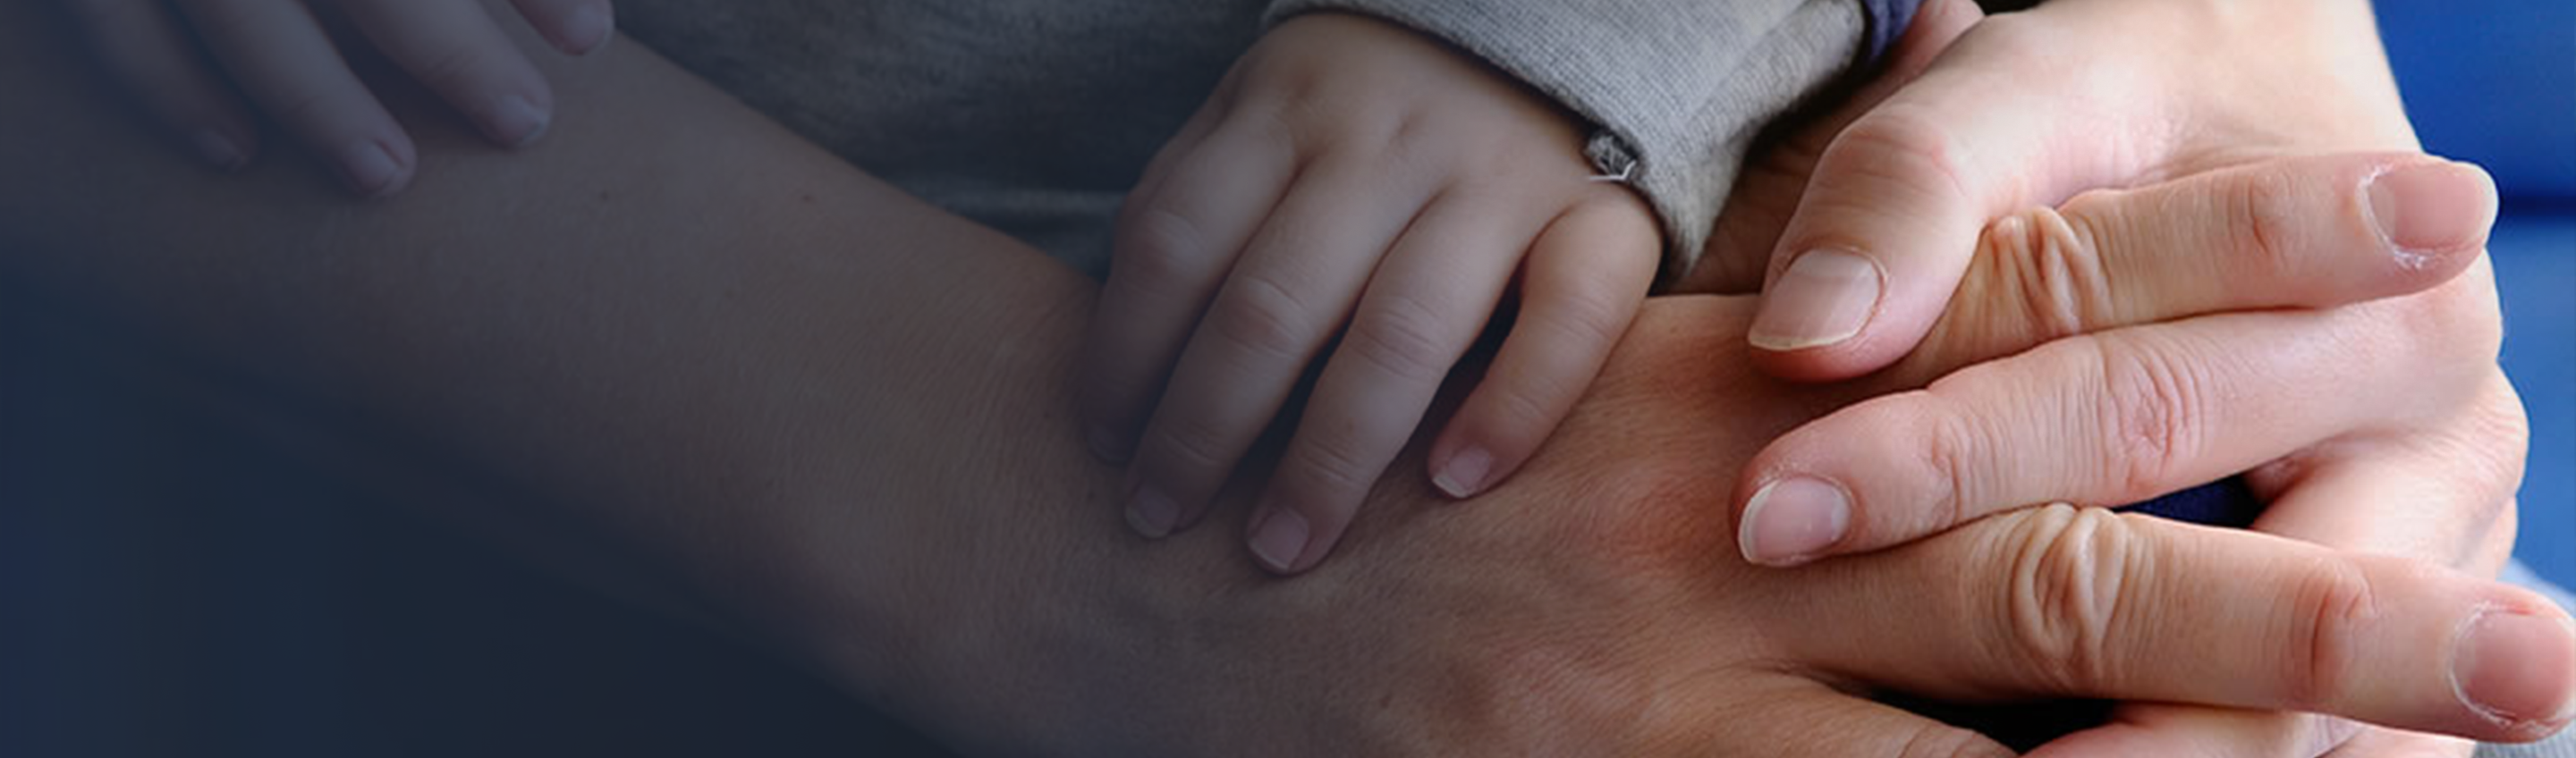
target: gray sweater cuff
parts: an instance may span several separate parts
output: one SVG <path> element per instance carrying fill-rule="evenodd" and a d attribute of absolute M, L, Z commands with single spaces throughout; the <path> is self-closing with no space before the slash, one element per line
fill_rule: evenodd
<path fill-rule="evenodd" d="M 1767 124 L 1847 71 L 1861 51 L 1869 25 L 1861 3 L 1850 0 L 1601 0 L 1273 0 L 1265 24 L 1307 12 L 1344 11 L 1377 17 L 1440 38 L 1499 67 L 1589 120 L 1598 130 L 1585 151 L 1606 174 L 1626 173 L 1660 215 L 1666 244 L 1665 275 L 1679 275 L 1698 256 L 1755 135 Z"/>

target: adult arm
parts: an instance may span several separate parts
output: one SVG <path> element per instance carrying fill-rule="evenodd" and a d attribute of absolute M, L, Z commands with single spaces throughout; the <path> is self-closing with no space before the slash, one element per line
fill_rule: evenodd
<path fill-rule="evenodd" d="M 1063 416 L 1064 363 L 1090 296 L 1090 282 L 1007 238 L 933 210 L 809 146 L 637 47 L 546 67 L 565 98 L 557 143 L 505 155 L 443 118 L 423 94 L 389 83 L 383 90 L 416 128 L 430 169 L 409 194 L 379 204 L 344 201 L 303 167 L 276 161 L 230 177 L 197 168 L 116 108 L 39 6 L 0 8 L 0 89 L 12 103 L 0 117 L 0 271 L 57 292 L 203 366 L 201 380 L 239 387 L 383 444 L 388 454 L 440 460 L 445 474 L 493 484 L 508 502 L 558 505 L 566 512 L 482 514 L 516 523 L 611 529 L 659 554 L 655 565 L 690 567 L 696 597 L 741 599 L 734 611 L 765 614 L 810 606 L 797 592 L 828 592 L 906 611 L 878 619 L 832 618 L 855 680 L 914 690 L 900 666 L 879 671 L 876 651 L 910 662 L 948 626 L 946 597 L 983 597 L 960 582 L 1012 572 L 984 547 L 1014 544 L 1010 522 L 949 518 L 918 503 L 1015 501 L 1028 483 L 1053 483 L 1052 498 L 1076 499 L 1107 477 L 1026 420 Z M 820 564 L 851 568 L 830 589 L 796 584 Z M 994 571 L 925 576 L 911 567 L 976 565 Z M 996 461 L 1011 461 L 1017 476 L 992 476 Z"/>
<path fill-rule="evenodd" d="M 1388 484 L 1347 559 L 1293 583 L 1267 580 L 1218 536 L 1143 549 L 1108 514 L 1115 488 L 1072 433 L 1066 364 L 1090 284 L 1008 241 L 920 206 L 809 149 L 630 45 L 564 70 L 568 138 L 506 160 L 424 128 L 436 170 L 396 202 L 357 206 L 284 170 L 231 179 L 197 175 L 114 117 L 81 82 L 49 79 L 69 56 L 27 9 L 0 9 L 0 91 L 10 92 L 0 162 L 5 271 L 82 300 L 208 366 L 208 373 L 530 496 L 649 546 L 699 594 L 750 615 L 879 700 L 970 749 L 1044 744 L 1079 752 L 1359 753 L 1485 743 L 1541 753 L 1549 739 L 1682 751 L 1718 744 L 1786 744 L 1818 756 L 1975 741 L 1975 737 L 1845 695 L 1844 683 L 1910 684 L 1947 697 L 2083 692 L 2340 710 L 2433 728 L 2489 729 L 2438 685 L 2444 657 L 2339 680 L 2278 662 L 2315 659 L 2297 621 L 2373 581 L 2388 603 L 2423 611 L 2392 624 L 2332 627 L 2353 653 L 2463 644 L 2472 619 L 2549 613 L 2535 598 L 2464 577 L 2248 536 L 2054 510 L 1998 519 L 1829 573 L 1756 572 L 1733 557 L 1717 496 L 1759 440 L 1846 397 L 1785 392 L 1741 368 L 1746 302 L 1694 298 L 1658 304 L 1564 438 L 1512 487 L 1474 504 L 1443 506 L 1417 483 Z M 2011 589 L 2007 576 L 2080 578 L 2105 551 L 2142 567 L 2112 608 L 2166 624 L 2065 638 L 2094 606 Z M 2088 667 L 2214 640 L 2246 641 L 2207 660 L 2212 678 L 2150 667 Z M 1832 644 L 1812 627 L 1911 644 Z M 1794 715 L 1859 726 L 1827 734 L 1802 732 Z M 1897 620 L 1921 621 L 1946 635 L 1893 634 Z M 2162 643 L 2154 629 L 2199 629 Z"/>

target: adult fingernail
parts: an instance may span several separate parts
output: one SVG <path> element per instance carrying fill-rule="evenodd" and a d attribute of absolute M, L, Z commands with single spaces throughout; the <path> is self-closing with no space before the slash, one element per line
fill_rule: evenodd
<path fill-rule="evenodd" d="M 487 118 L 488 136 L 497 143 L 510 148 L 521 148 L 533 143 L 547 131 L 550 123 L 550 114 L 525 97 L 518 95 L 506 95 L 495 101 Z"/>
<path fill-rule="evenodd" d="M 1779 352 L 1837 344 L 1858 334 L 1875 311 L 1882 287 L 1880 272 L 1870 260 L 1851 253 L 1822 249 L 1804 253 L 1794 260 L 1771 289 L 1764 293 L 1760 310 L 1750 330 L 1749 341 L 1755 346 Z"/>
<path fill-rule="evenodd" d="M 1296 511 L 1271 504 L 1261 508 L 1250 527 L 1248 543 L 1251 550 L 1258 559 L 1273 571 L 1284 573 L 1294 570 L 1297 562 L 1306 549 L 1311 529 L 1305 518 Z"/>
<path fill-rule="evenodd" d="M 2564 619 L 2490 610 L 2471 621 L 2453 651 L 2451 677 L 2456 695 L 2471 709 L 2501 725 L 2556 724 L 2576 719 L 2576 669 L 2576 627 Z"/>
<path fill-rule="evenodd" d="M 603 47 L 613 36 L 613 21 L 603 4 L 589 4 L 576 9 L 566 18 L 562 31 L 565 52 L 575 55 L 587 55 Z"/>
<path fill-rule="evenodd" d="M 247 165 L 248 155 L 236 142 L 214 131 L 199 131 L 191 137 L 192 145 L 202 159 L 225 172 L 237 171 Z"/>
<path fill-rule="evenodd" d="M 353 145 L 342 152 L 341 167 L 346 181 L 350 189 L 364 197 L 381 197 L 399 188 L 402 166 L 390 149 L 378 142 L 370 140 Z"/>
<path fill-rule="evenodd" d="M 1175 529 L 1180 513 L 1178 503 L 1158 489 L 1150 485 L 1137 487 L 1126 513 L 1130 527 L 1145 537 L 1158 539 L 1168 536 Z"/>
<path fill-rule="evenodd" d="M 2477 245 L 2484 237 L 2497 215 L 2496 191 L 2487 173 L 2471 164 L 2444 162 L 2411 164 L 2378 174 L 2369 180 L 2366 193 L 2372 222 L 2401 258 L 2418 261 L 2435 254 L 2460 251 Z"/>
<path fill-rule="evenodd" d="M 1849 527 L 1852 512 L 1848 498 L 1839 487 L 1822 480 L 1800 477 L 1773 482 L 1759 490 L 1747 505 L 1739 532 L 1739 548 L 1747 560 L 1763 565 L 1787 565 L 1803 561 L 1841 541 Z"/>
<path fill-rule="evenodd" d="M 1492 456 L 1481 448 L 1470 447 L 1461 450 L 1450 457 L 1433 478 L 1433 482 L 1441 491 L 1454 498 L 1468 498 L 1482 491 L 1492 468 Z"/>

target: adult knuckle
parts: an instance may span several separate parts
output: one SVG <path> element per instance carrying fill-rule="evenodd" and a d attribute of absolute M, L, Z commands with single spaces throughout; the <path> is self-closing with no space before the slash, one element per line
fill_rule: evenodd
<path fill-rule="evenodd" d="M 2228 237 L 2242 241 L 2241 257 L 2252 261 L 2261 272 L 2279 282 L 2294 282 L 2300 271 L 2300 256 L 2307 246 L 2298 233 L 2299 215 L 2293 205 L 2298 187 L 2297 178 L 2280 168 L 2252 170 L 2230 185 L 2227 197 Z"/>
<path fill-rule="evenodd" d="M 2105 451 L 2110 457 L 2102 469 L 2113 476 L 2108 482 L 2123 499 L 2139 499 L 2164 490 L 2172 474 L 2203 449 L 2208 393 L 2204 364 L 2153 350 L 2116 350 L 2097 347 L 2101 385 L 2105 389 L 2098 405 L 2099 427 L 2108 435 Z"/>
<path fill-rule="evenodd" d="M 2291 618 L 2280 644 L 2278 677 L 2289 706 L 2297 710 L 2324 710 L 2336 703 L 2357 664 L 2360 634 L 2379 614 L 2377 594 L 2367 572 L 2348 559 L 2330 557 L 2318 559 L 2293 582 L 2290 608 Z"/>
<path fill-rule="evenodd" d="M 1852 175 L 1894 179 L 1899 185 L 1923 187 L 1961 198 L 1968 196 L 1963 157 L 1944 122 L 1928 107 L 1890 104 L 1870 113 L 1847 127 L 1827 149 L 1817 172 L 1821 176 L 1839 175 L 1849 171 Z"/>
<path fill-rule="evenodd" d="M 1996 448 L 1988 443 L 1991 437 L 1977 415 L 1937 409 L 1945 407 L 1935 404 L 1936 410 L 1925 423 L 1925 442 L 1919 447 L 1920 467 L 1930 480 L 1914 483 L 1908 487 L 1930 502 L 1935 526 L 1945 526 L 1963 523 L 1970 490 L 1976 481 L 1976 463 L 1983 454 Z M 1940 398 L 1940 388 L 1925 391 L 1923 397 Z"/>
<path fill-rule="evenodd" d="M 2002 294 L 2023 304 L 2025 320 L 2040 330 L 2038 342 L 2096 330 L 2115 323 L 2116 308 L 2110 280 L 2104 266 L 2097 223 L 2087 216 L 2034 207 L 2008 216 L 1988 227 L 1988 250 L 2006 271 L 2008 290 Z M 2078 198 L 2077 203 L 2091 203 L 2087 198 Z M 2070 208 L 2084 207 L 2071 202 Z"/>
<path fill-rule="evenodd" d="M 2029 513 L 2012 529 L 2007 608 L 2007 640 L 2043 686 L 2058 692 L 2073 692 L 2120 680 L 2124 661 L 2113 648 L 2113 634 L 2125 623 L 2132 607 L 2126 589 L 2144 557 L 2144 547 L 2130 522 L 2106 510 L 2056 504 Z"/>

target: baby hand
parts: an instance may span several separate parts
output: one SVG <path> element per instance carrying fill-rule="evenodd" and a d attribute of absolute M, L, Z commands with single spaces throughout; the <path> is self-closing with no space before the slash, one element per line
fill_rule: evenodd
<path fill-rule="evenodd" d="M 410 138 L 353 72 L 325 29 L 323 19 L 344 20 L 391 61 L 472 120 L 488 139 L 507 147 L 525 146 L 546 132 L 553 104 L 550 88 L 480 2 L 461 0 L 63 0 L 107 71 L 139 99 L 146 112 L 186 140 L 205 160 L 227 171 L 247 166 L 259 149 L 258 132 L 244 98 L 335 168 L 351 192 L 370 197 L 392 194 L 407 185 L 417 162 Z M 556 48 L 575 55 L 598 49 L 612 36 L 611 0 L 512 0 L 517 10 Z"/>
<path fill-rule="evenodd" d="M 1290 442 L 1248 522 L 1250 548 L 1267 568 L 1288 574 L 1313 567 L 1337 542 L 1364 496 L 1409 440 L 1443 382 L 1490 322 L 1511 324 L 1494 364 L 1429 450 L 1432 481 L 1453 497 L 1480 493 L 1511 473 L 1560 422 L 1629 324 L 1656 272 L 1661 234 L 1645 201 L 1622 187 L 1593 180 L 1578 119 L 1468 55 L 1389 23 L 1329 13 L 1288 20 L 1258 42 L 1154 162 L 1122 211 L 1110 276 L 1086 346 L 1081 388 L 1091 444 L 1104 458 L 1129 461 L 1127 519 L 1142 534 L 1157 538 L 1194 524 L 1315 363 L 1321 367 Z M 1497 311 L 1515 293 L 1516 315 Z"/>

